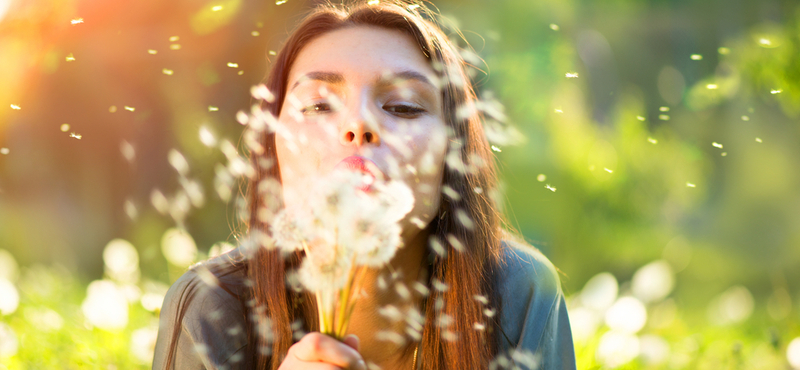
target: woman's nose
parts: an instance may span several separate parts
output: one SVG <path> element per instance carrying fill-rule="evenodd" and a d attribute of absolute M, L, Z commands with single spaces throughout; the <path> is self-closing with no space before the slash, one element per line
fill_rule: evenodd
<path fill-rule="evenodd" d="M 344 145 L 352 145 L 361 146 L 367 144 L 380 145 L 380 136 L 378 132 L 378 125 L 375 118 L 367 108 L 363 106 L 356 115 L 350 115 L 348 121 L 340 131 L 340 142 Z"/>

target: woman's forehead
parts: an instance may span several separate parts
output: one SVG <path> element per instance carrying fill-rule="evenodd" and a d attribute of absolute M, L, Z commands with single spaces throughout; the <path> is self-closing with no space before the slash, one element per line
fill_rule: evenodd
<path fill-rule="evenodd" d="M 401 31 L 372 26 L 353 26 L 329 32 L 319 36 L 310 42 L 301 49 L 290 70 L 288 82 L 290 87 L 306 78 L 321 73 L 340 76 L 346 81 L 336 79 L 329 82 L 371 83 L 384 81 L 388 76 L 416 74 L 432 82 L 436 79 L 436 74 L 418 45 L 411 36 Z"/>

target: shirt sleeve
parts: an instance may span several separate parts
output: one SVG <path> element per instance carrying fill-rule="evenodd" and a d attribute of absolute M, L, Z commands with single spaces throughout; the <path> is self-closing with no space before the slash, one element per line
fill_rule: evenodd
<path fill-rule="evenodd" d="M 558 275 L 554 267 L 549 260 L 536 250 L 530 247 L 516 245 L 509 248 L 501 281 L 501 293 L 503 301 L 501 323 L 503 333 L 498 360 L 502 362 L 512 362 L 524 369 L 576 369 L 573 341 L 567 310 Z"/>
<path fill-rule="evenodd" d="M 177 335 L 177 341 L 174 348 L 173 359 L 170 369 L 215 369 L 225 370 L 244 369 L 252 367 L 245 355 L 247 341 L 243 311 L 238 300 L 219 286 L 209 285 L 201 279 L 195 271 L 190 270 L 173 284 L 166 295 L 160 315 L 159 329 L 154 356 L 153 369 L 166 369 L 167 363 L 172 348 L 172 339 L 176 330 L 180 331 Z M 184 309 L 183 318 L 178 315 Z"/>

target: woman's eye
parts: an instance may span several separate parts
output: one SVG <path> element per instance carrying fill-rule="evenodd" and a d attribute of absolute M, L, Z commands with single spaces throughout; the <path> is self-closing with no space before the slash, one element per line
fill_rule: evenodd
<path fill-rule="evenodd" d="M 385 110 L 400 116 L 411 117 L 415 117 L 420 115 L 426 111 L 421 108 L 415 106 L 400 104 L 402 105 L 396 105 L 384 106 Z"/>
<path fill-rule="evenodd" d="M 306 114 L 317 114 L 331 111 L 331 108 L 329 104 L 325 103 L 317 103 L 306 107 L 301 110 L 301 113 Z"/>

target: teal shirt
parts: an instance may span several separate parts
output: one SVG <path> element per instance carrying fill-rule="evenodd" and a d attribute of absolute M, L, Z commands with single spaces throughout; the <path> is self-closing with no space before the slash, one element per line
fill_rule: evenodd
<path fill-rule="evenodd" d="M 243 304 L 237 296 L 244 296 L 247 289 L 242 269 L 215 275 L 222 284 L 208 285 L 209 274 L 198 273 L 198 269 L 228 266 L 244 261 L 242 253 L 238 249 L 224 255 L 216 257 L 188 271 L 173 284 L 166 295 L 160 316 L 160 323 L 153 365 L 153 369 L 163 369 L 166 364 L 168 349 L 178 315 L 178 309 L 191 292 L 194 296 L 184 312 L 174 360 L 176 369 L 249 369 L 255 367 L 245 353 L 247 342 Z M 495 359 L 500 368 L 512 368 L 505 364 L 516 363 L 521 369 L 576 369 L 575 358 L 569 320 L 559 278 L 555 268 L 538 250 L 512 242 L 504 242 L 504 263 L 498 276 L 501 301 L 500 318 L 501 330 L 498 355 Z"/>

